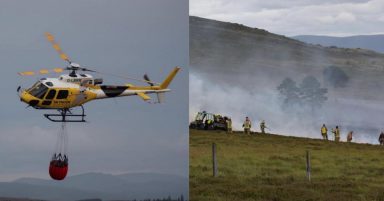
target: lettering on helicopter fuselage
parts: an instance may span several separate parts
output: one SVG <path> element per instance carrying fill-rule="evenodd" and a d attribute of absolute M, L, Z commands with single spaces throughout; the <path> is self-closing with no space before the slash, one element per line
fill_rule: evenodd
<path fill-rule="evenodd" d="M 64 101 L 53 101 L 54 104 L 69 104 L 70 102 L 71 101 L 67 101 L 63 100 Z"/>
<path fill-rule="evenodd" d="M 67 82 L 78 83 L 79 83 L 83 80 L 81 79 L 74 78 L 72 79 L 67 79 Z"/>

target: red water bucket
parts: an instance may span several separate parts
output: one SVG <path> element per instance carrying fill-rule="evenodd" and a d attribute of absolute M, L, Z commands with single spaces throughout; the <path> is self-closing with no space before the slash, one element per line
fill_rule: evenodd
<path fill-rule="evenodd" d="M 62 180 L 66 177 L 68 170 L 68 164 L 66 161 L 58 160 L 52 160 L 50 163 L 49 169 L 49 173 L 52 179 L 57 180 Z"/>

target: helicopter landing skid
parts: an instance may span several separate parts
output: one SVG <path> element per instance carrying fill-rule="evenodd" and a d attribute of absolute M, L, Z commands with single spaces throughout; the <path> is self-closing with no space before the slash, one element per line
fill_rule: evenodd
<path fill-rule="evenodd" d="M 59 109 L 60 114 L 44 114 L 45 117 L 49 120 L 53 122 L 86 122 L 84 118 L 86 115 L 84 114 L 84 110 L 83 106 L 81 106 L 82 110 L 82 114 L 73 114 L 68 110 L 70 109 Z M 76 118 L 67 118 L 68 117 L 76 117 Z M 62 117 L 60 118 L 55 118 L 57 117 Z M 82 117 L 77 119 L 76 119 L 78 117 Z"/>

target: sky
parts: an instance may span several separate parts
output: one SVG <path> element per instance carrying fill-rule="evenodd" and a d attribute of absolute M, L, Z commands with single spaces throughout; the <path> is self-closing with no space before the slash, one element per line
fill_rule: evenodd
<path fill-rule="evenodd" d="M 1 0 L 0 5 L 0 58 L 1 62 L 0 77 L 1 102 L 0 107 L 0 181 L 9 181 L 23 177 L 33 177 L 49 179 L 48 170 L 49 161 L 53 153 L 60 124 L 51 122 L 43 117 L 44 111 L 27 108 L 19 99 L 16 92 L 18 86 L 29 87 L 42 76 L 20 77 L 17 72 L 44 68 L 65 67 L 66 63 L 62 61 L 44 36 L 44 32 L 51 32 L 60 44 L 62 48 L 74 62 L 98 71 L 141 78 L 146 72 L 153 81 L 161 82 L 175 66 L 181 66 L 181 70 L 169 87 L 172 91 L 166 94 L 164 104 L 147 104 L 137 96 L 92 101 L 85 105 L 88 123 L 72 123 L 68 125 L 69 141 L 69 176 L 89 172 L 118 173 L 149 172 L 175 174 L 188 177 L 188 67 L 189 60 L 188 45 L 188 0 L 163 0 L 159 1 L 145 0 L 116 1 L 94 0 L 71 0 L 67 1 L 49 0 Z M 94 74 L 95 77 L 102 77 L 105 84 L 142 84 L 105 75 Z M 57 77 L 58 73 L 50 76 Z"/>
<path fill-rule="evenodd" d="M 289 36 L 304 35 L 350 36 L 353 35 L 361 35 L 384 34 L 384 0 L 292 0 L 288 1 L 282 0 L 244 0 L 240 1 L 230 0 L 190 0 L 190 15 L 223 21 L 243 24 L 247 26 L 259 28 L 267 30 L 273 33 Z"/>

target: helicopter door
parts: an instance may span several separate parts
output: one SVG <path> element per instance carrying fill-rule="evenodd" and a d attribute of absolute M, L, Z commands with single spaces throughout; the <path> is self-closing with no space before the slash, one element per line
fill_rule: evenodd
<path fill-rule="evenodd" d="M 52 99 L 54 98 L 56 94 L 56 90 L 54 89 L 50 89 L 45 98 L 42 104 L 43 105 L 50 105 L 52 103 Z"/>
<path fill-rule="evenodd" d="M 54 102 L 57 107 L 62 108 L 66 108 L 70 107 L 71 100 L 70 102 L 69 97 L 69 90 L 65 90 L 67 89 L 63 90 L 58 90 L 58 92 Z"/>

